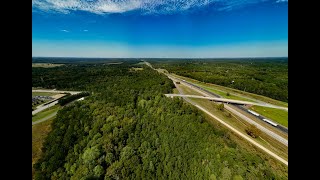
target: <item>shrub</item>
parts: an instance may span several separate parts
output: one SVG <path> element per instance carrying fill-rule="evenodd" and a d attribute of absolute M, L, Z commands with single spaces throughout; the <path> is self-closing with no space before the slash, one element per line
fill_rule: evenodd
<path fill-rule="evenodd" d="M 252 137 L 255 138 L 259 137 L 261 132 L 255 125 L 251 124 L 250 124 L 248 128 L 245 129 L 246 133 Z"/>

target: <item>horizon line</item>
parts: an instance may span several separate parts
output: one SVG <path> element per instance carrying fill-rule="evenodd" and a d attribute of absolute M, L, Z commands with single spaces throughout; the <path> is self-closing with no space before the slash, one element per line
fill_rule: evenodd
<path fill-rule="evenodd" d="M 92 58 L 109 59 L 145 59 L 229 59 L 246 58 L 288 58 L 288 56 L 264 56 L 246 57 L 205 57 L 207 58 L 202 57 L 196 58 L 198 57 L 187 57 L 189 58 L 181 57 L 82 57 L 64 56 L 34 56 L 31 58 L 90 58 L 88 59 Z"/>

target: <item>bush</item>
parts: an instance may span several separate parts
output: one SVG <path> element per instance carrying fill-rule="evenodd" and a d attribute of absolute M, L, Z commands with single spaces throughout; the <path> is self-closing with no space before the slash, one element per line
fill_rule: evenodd
<path fill-rule="evenodd" d="M 218 105 L 217 108 L 218 110 L 223 111 L 224 107 L 224 104 L 222 103 Z"/>
<path fill-rule="evenodd" d="M 261 132 L 255 125 L 251 124 L 250 124 L 248 128 L 245 129 L 246 133 L 252 137 L 255 138 L 259 137 Z"/>
<path fill-rule="evenodd" d="M 229 118 L 231 118 L 232 117 L 231 113 L 227 112 L 225 112 L 224 115 Z"/>

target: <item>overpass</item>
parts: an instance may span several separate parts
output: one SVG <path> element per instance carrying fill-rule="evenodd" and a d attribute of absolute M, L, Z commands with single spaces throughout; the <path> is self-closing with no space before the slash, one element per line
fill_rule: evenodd
<path fill-rule="evenodd" d="M 269 104 L 265 104 L 253 102 L 238 100 L 229 99 L 223 98 L 219 98 L 204 96 L 192 95 L 174 94 L 164 94 L 168 97 L 184 97 L 195 98 L 206 99 L 218 102 L 228 103 L 232 104 L 249 105 L 263 106 L 266 107 L 280 109 L 288 111 L 288 109 L 287 107 L 283 107 Z"/>

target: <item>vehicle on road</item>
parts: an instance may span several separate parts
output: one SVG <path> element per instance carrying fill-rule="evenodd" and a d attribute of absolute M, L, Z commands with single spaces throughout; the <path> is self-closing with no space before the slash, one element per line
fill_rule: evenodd
<path fill-rule="evenodd" d="M 259 114 L 253 111 L 249 110 L 247 111 L 256 116 L 261 116 Z"/>
<path fill-rule="evenodd" d="M 276 127 L 277 126 L 279 125 L 269 120 L 264 118 L 263 121 L 264 121 Z"/>

